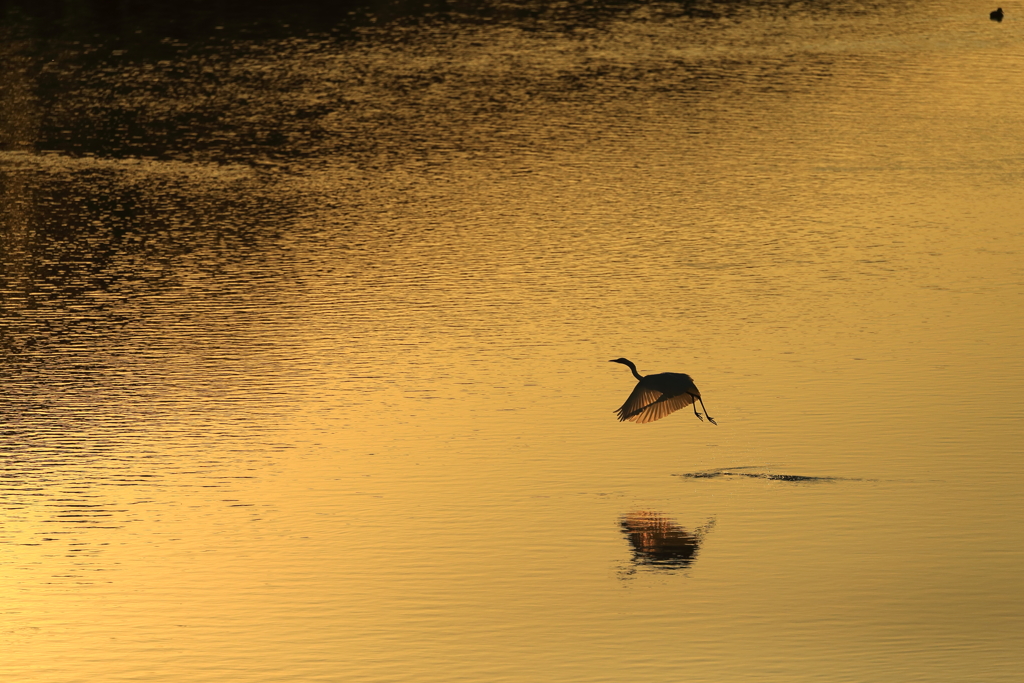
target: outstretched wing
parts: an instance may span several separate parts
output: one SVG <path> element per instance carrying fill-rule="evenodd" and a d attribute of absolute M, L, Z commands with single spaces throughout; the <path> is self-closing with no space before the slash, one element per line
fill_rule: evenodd
<path fill-rule="evenodd" d="M 688 393 L 669 395 L 638 383 L 624 404 L 616 412 L 620 421 L 630 421 L 640 424 L 658 420 L 680 409 L 690 405 L 694 402 L 694 397 Z"/>

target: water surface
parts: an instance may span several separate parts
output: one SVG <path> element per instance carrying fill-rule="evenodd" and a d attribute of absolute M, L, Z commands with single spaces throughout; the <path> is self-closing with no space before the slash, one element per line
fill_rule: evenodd
<path fill-rule="evenodd" d="M 3 404 L 2 638 L 7 679 L 30 681 L 1012 681 L 1020 675 L 1021 613 L 1022 282 L 1024 54 L 1014 13 L 991 23 L 988 6 L 942 2 L 895 6 L 837 2 L 820 5 L 535 4 L 459 7 L 273 20 L 125 17 L 101 30 L 10 14 L 0 59 L 0 223 Z M 613 413 L 635 385 L 618 356 L 649 372 L 691 373 L 718 427 L 682 411 L 650 425 L 617 422 Z"/>

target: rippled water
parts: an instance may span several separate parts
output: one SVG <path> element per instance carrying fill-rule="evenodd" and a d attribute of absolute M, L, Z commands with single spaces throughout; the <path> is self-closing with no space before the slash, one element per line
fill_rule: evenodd
<path fill-rule="evenodd" d="M 1013 681 L 1024 667 L 1021 581 L 1024 183 L 1024 49 L 1014 7 L 996 24 L 981 4 L 523 4 L 314 11 L 304 7 L 261 24 L 255 14 L 54 16 L 7 8 L 0 54 L 0 271 L 3 475 L 0 574 L 5 681 Z M 633 359 L 642 373 L 689 372 L 719 425 L 697 421 L 688 408 L 652 424 L 618 423 L 613 413 L 636 384 L 616 357 Z"/>

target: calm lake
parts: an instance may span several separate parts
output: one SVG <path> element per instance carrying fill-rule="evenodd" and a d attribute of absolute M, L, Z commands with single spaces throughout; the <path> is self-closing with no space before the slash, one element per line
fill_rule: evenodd
<path fill-rule="evenodd" d="M 99 2 L 39 3 L 0 1 L 0 679 L 36 683 L 307 683 L 1011 682 L 1024 670 L 1024 4 L 1005 6 L 1001 23 L 977 0 L 773 2 L 491 1 L 277 8 L 267 0 L 151 9 Z M 683 409 L 649 425 L 615 419 L 636 381 L 614 358 L 630 358 L 642 373 L 690 373 L 716 426 Z"/>

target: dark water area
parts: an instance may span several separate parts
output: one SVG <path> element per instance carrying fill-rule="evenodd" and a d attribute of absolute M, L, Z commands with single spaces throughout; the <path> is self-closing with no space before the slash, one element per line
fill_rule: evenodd
<path fill-rule="evenodd" d="M 5 26 L 15 34 L 43 39 L 79 39 L 87 36 L 107 40 L 127 39 L 140 41 L 143 33 L 164 34 L 168 37 L 194 40 L 228 36 L 280 37 L 311 32 L 348 32 L 361 26 L 457 19 L 470 23 L 514 23 L 545 30 L 592 26 L 636 7 L 651 4 L 628 0 L 581 1 L 554 3 L 525 0 L 510 2 L 459 0 L 339 0 L 328 3 L 299 0 L 284 2 L 277 0 L 235 0 L 164 2 L 134 2 L 123 0 L 40 1 L 5 0 L 0 5 L 5 17 Z M 714 18 L 727 17 L 741 7 L 774 7 L 777 3 L 752 0 L 741 2 L 684 1 L 657 3 L 660 15 Z M 809 3 L 820 11 L 843 10 L 849 7 L 846 3 Z M 859 11 L 870 12 L 870 5 L 864 4 Z"/>
<path fill-rule="evenodd" d="M 673 88 L 699 90 L 720 88 L 730 57 L 715 66 L 684 58 L 661 58 L 656 64 L 630 65 L 598 57 L 567 61 L 541 80 L 529 71 L 517 74 L 466 73 L 458 60 L 490 53 L 486 27 L 498 26 L 539 36 L 561 36 L 570 54 L 641 9 L 646 23 L 658 24 L 686 18 L 709 23 L 740 21 L 740 17 L 789 11 L 775 3 L 671 3 L 601 2 L 281 3 L 261 2 L 176 3 L 86 2 L 6 3 L 3 7 L 4 58 L 9 70 L 4 89 L 6 123 L 0 149 L 29 149 L 81 156 L 215 161 L 221 163 L 311 162 L 326 155 L 345 154 L 359 165 L 371 165 L 381 153 L 425 154 L 423 141 L 434 137 L 435 91 L 443 87 L 448 116 L 468 120 L 510 116 L 539 101 L 583 104 L 597 95 L 604 100 L 643 97 L 654 79 L 673 81 Z M 324 50 L 413 45 L 441 32 L 460 50 L 439 55 L 435 67 L 393 74 L 367 63 L 342 65 L 346 73 L 325 74 Z M 799 13 L 899 17 L 898 7 L 818 3 L 798 7 Z M 346 88 L 355 86 L 388 93 L 388 109 L 369 116 Z M 781 79 L 790 68 L 808 68 L 786 58 L 768 66 L 759 78 Z M 458 144 L 486 148 L 486 141 L 461 139 Z M 509 54 L 510 67 L 521 60 Z"/>
<path fill-rule="evenodd" d="M 105 41 L 121 41 L 141 47 L 154 33 L 169 38 L 196 40 L 227 36 L 233 38 L 243 35 L 266 37 L 279 37 L 301 31 L 343 29 L 347 26 L 426 13 L 422 3 L 391 2 L 387 3 L 355 2 L 348 0 L 326 3 L 308 1 L 282 2 L 274 0 L 221 0 L 210 2 L 187 0 L 180 2 L 139 2 L 107 0 L 20 2 L 16 0 L 5 0 L 0 6 L 3 10 L 6 28 L 13 34 L 45 40 L 80 40 L 86 38 Z"/>

